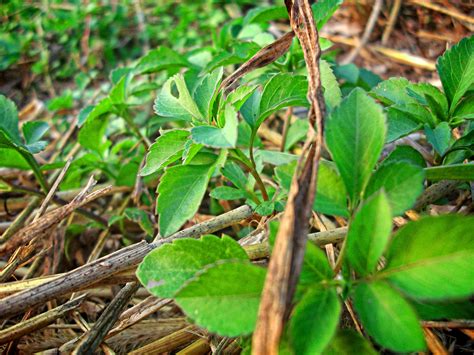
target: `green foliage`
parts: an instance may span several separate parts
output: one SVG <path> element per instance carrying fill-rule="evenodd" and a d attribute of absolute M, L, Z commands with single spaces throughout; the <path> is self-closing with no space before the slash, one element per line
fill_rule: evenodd
<path fill-rule="evenodd" d="M 204 267 L 215 263 L 220 260 L 233 259 L 248 260 L 247 254 L 241 247 L 229 237 L 218 238 L 211 235 L 201 237 L 199 240 L 189 239 L 176 240 L 170 244 L 166 244 L 147 255 L 137 270 L 137 276 L 142 284 L 146 286 L 149 291 L 158 297 L 168 298 L 173 297 L 180 288 L 198 272 Z"/>
<path fill-rule="evenodd" d="M 205 269 L 182 288 L 176 295 L 176 302 L 197 324 L 206 328 L 210 331 L 232 337 L 251 333 L 255 326 L 260 298 L 265 278 L 265 270 L 246 262 L 229 261 Z"/>
<path fill-rule="evenodd" d="M 350 264 L 359 275 L 364 276 L 375 271 L 379 260 L 382 255 L 389 240 L 392 228 L 392 217 L 389 202 L 387 197 L 383 190 L 364 203 L 356 214 L 350 226 L 347 237 L 347 257 Z"/>
<path fill-rule="evenodd" d="M 454 215 L 448 215 L 439 217 L 424 218 L 419 221 L 411 223 L 404 227 L 395 235 L 387 253 L 387 266 L 378 276 L 387 279 L 398 288 L 414 298 L 438 300 L 442 299 L 465 297 L 474 294 L 474 286 L 471 281 L 474 276 L 474 269 L 470 266 L 474 260 L 474 235 L 472 231 L 474 227 L 474 219 L 470 217 L 465 217 Z"/>
<path fill-rule="evenodd" d="M 354 306 L 367 332 L 381 345 L 391 350 L 398 352 L 404 352 L 423 351 L 426 347 L 422 330 L 415 312 L 412 306 L 396 291 L 385 282 L 373 282 L 371 283 L 362 283 L 356 286 L 354 292 Z"/>
<path fill-rule="evenodd" d="M 450 106 L 450 112 L 452 113 L 467 90 L 471 88 L 474 81 L 474 36 L 471 36 L 462 40 L 450 49 L 446 51 L 444 55 L 439 58 L 437 63 L 437 67 L 443 86 L 444 91 L 448 99 Z"/>
<path fill-rule="evenodd" d="M 321 353 L 336 332 L 337 327 L 341 310 L 341 306 L 337 292 L 334 288 L 321 288 L 308 291 L 296 306 L 293 312 L 290 325 L 293 347 L 296 354 L 314 354 Z M 318 318 L 317 322 L 313 321 Z"/>
<path fill-rule="evenodd" d="M 383 148 L 385 130 L 385 118 L 380 107 L 360 89 L 356 89 L 330 114 L 326 127 L 326 143 L 347 189 L 352 208 L 357 205 L 367 185 L 372 171 Z"/>
<path fill-rule="evenodd" d="M 175 232 L 189 219 L 196 213 L 203 198 L 210 178 L 214 169 L 214 165 L 179 165 L 167 169 L 161 180 L 158 190 L 157 211 L 160 216 L 159 220 L 160 234 L 165 237 Z"/>
<path fill-rule="evenodd" d="M 135 221 L 149 238 L 158 230 L 161 237 L 169 237 L 182 228 L 196 213 L 215 214 L 246 203 L 261 217 L 259 226 L 274 236 L 276 215 L 284 209 L 303 142 L 309 131 L 306 115 L 308 84 L 301 47 L 296 39 L 281 59 L 247 74 L 225 90 L 220 89 L 222 79 L 276 38 L 267 21 L 288 21 L 287 9 L 280 4 L 250 8 L 244 16 L 234 16 L 234 4 L 224 7 L 214 2 L 142 4 L 149 20 L 141 30 L 130 30 L 136 19 L 129 0 L 111 6 L 93 1 L 86 7 L 73 5 L 65 12 L 56 0 L 48 10 L 13 1 L 4 7 L 15 12 L 20 24 L 2 23 L 0 69 L 16 68 L 20 60 L 35 61 L 32 70 L 36 75 L 54 79 L 74 77 L 78 89 L 68 89 L 46 103 L 52 120 L 61 135 L 71 128 L 61 120 L 63 112 L 77 112 L 78 142 L 82 147 L 61 184 L 62 188 L 80 187 L 92 173 L 102 182 L 143 190 L 137 205 L 110 216 L 109 225 L 124 230 L 124 221 Z M 473 158 L 474 133 L 473 58 L 473 36 L 448 49 L 436 64 L 443 90 L 426 83 L 412 83 L 403 77 L 383 80 L 373 73 L 352 64 L 341 66 L 331 60 L 335 55 L 325 54 L 320 62 L 321 78 L 327 110 L 325 138 L 329 154 L 320 162 L 313 210 L 319 214 L 345 219 L 350 227 L 334 267 L 316 244 L 308 243 L 282 349 L 299 354 L 375 354 L 369 342 L 354 332 L 338 331 L 343 303 L 352 302 L 365 332 L 379 346 L 394 352 L 413 352 L 427 349 L 419 319 L 472 318 L 474 243 L 472 236 L 473 218 L 456 215 L 421 218 L 392 233 L 392 219 L 409 211 L 431 181 L 446 180 L 474 181 L 474 164 L 464 162 Z M 250 335 L 254 329 L 266 270 L 249 262 L 246 250 L 230 237 L 206 236 L 199 239 L 182 239 L 160 246 L 146 257 L 137 270 L 137 278 L 155 297 L 172 298 L 194 324 L 220 336 L 236 337 Z M 52 164 L 40 166 L 33 156 L 47 148 L 49 124 L 39 120 L 20 124 L 15 103 L 0 95 L 0 166 L 31 169 L 44 190 L 48 190 L 41 170 L 62 168 L 69 144 Z M 258 137 L 264 128 L 283 131 L 278 123 L 287 108 L 295 108 L 280 147 L 268 145 Z M 433 149 L 422 154 L 410 146 L 383 145 L 419 131 Z M 313 5 L 316 24 L 320 29 L 343 1 L 322 0 Z M 85 53 L 81 46 L 85 19 L 90 18 L 90 54 Z M 255 224 L 233 233 L 239 237 L 248 236 Z M 148 212 L 156 199 L 157 227 Z M 108 81 L 93 68 L 112 70 Z M 50 41 L 60 48 L 59 53 L 49 53 Z M 12 190 L 7 182 L 0 181 L 0 191 Z M 331 42 L 322 37 L 321 46 L 330 48 Z M 14 25 L 25 35 L 17 37 Z M 324 223 L 335 220 L 319 216 Z"/>

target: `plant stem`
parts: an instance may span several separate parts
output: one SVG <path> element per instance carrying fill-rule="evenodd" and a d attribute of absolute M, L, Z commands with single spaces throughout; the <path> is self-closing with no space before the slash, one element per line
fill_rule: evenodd
<path fill-rule="evenodd" d="M 121 116 L 127 123 L 132 129 L 137 136 L 142 140 L 144 144 L 146 149 L 148 150 L 151 144 L 150 140 L 140 131 L 138 127 L 133 121 L 133 119 L 130 114 L 128 110 L 129 109 L 125 109 L 121 115 Z"/>
<path fill-rule="evenodd" d="M 263 196 L 264 201 L 268 201 L 269 199 L 265 186 L 260 176 L 257 171 L 256 165 L 254 157 L 254 152 L 253 152 L 255 137 L 256 137 L 257 129 L 256 129 L 252 131 L 250 138 L 249 156 L 252 167 L 252 168 L 250 172 L 255 179 L 262 193 L 262 198 Z"/>
<path fill-rule="evenodd" d="M 259 188 L 262 193 L 263 200 L 268 202 L 269 198 L 265 186 L 259 174 L 258 174 L 253 156 L 253 149 L 250 150 L 250 160 L 245 155 L 240 149 L 237 148 L 233 150 L 237 155 L 237 159 L 242 163 L 243 163 L 246 169 L 254 178 Z M 252 141 L 252 136 L 250 140 Z M 252 142 L 251 146 L 252 148 Z"/>

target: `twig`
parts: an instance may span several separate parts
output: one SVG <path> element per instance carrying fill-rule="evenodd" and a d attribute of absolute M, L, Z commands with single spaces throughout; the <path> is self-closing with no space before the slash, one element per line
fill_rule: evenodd
<path fill-rule="evenodd" d="M 412 210 L 419 211 L 424 208 L 428 205 L 433 203 L 445 196 L 451 192 L 456 190 L 456 188 L 463 182 L 457 181 L 449 180 L 445 180 L 436 183 L 428 187 L 423 193 L 417 200 Z"/>
<path fill-rule="evenodd" d="M 200 329 L 193 325 L 187 327 L 162 338 L 155 341 L 129 353 L 129 355 L 150 354 L 158 354 L 168 352 L 173 350 L 177 347 L 197 338 L 199 336 L 194 332 Z"/>
<path fill-rule="evenodd" d="M 455 10 L 440 6 L 430 1 L 422 0 L 409 0 L 409 2 L 415 5 L 417 5 L 448 15 L 461 21 L 462 21 L 466 22 L 470 24 L 474 24 L 474 18 L 468 15 L 466 15 Z"/>
<path fill-rule="evenodd" d="M 387 43 L 389 38 L 392 32 L 398 16 L 401 5 L 402 0 L 394 0 L 394 2 L 390 13 L 388 22 L 385 28 L 382 36 L 382 40 L 381 42 L 384 47 Z"/>
<path fill-rule="evenodd" d="M 280 339 L 286 321 L 291 311 L 292 299 L 295 291 L 302 265 L 306 245 L 308 225 L 316 190 L 317 174 L 323 141 L 325 107 L 320 79 L 319 62 L 321 51 L 319 44 L 319 35 L 315 26 L 311 7 L 308 0 L 294 1 L 286 0 L 285 3 L 289 13 L 291 25 L 302 47 L 308 72 L 309 87 L 308 92 L 308 100 L 311 104 L 308 118 L 310 127 L 308 136 L 298 163 L 297 170 L 293 178 L 289 193 L 287 204 L 281 221 L 266 278 L 255 331 L 252 338 L 252 353 L 258 355 L 278 353 Z"/>
<path fill-rule="evenodd" d="M 131 297 L 132 297 L 141 285 L 137 282 L 130 282 L 124 286 L 116 296 L 102 313 L 99 318 L 94 324 L 89 332 L 85 333 L 73 353 L 74 354 L 93 354 L 100 345 L 108 332 L 113 326 L 121 313 L 128 303 Z"/>
<path fill-rule="evenodd" d="M 80 306 L 85 297 L 86 296 L 81 296 L 62 305 L 25 321 L 16 324 L 9 328 L 0 331 L 0 344 L 3 344 L 19 338 L 34 331 L 41 329 L 54 322 L 59 318 L 63 317 L 64 315 Z"/>
<path fill-rule="evenodd" d="M 251 216 L 253 212 L 249 206 L 245 205 L 236 209 L 182 231 L 176 233 L 165 239 L 157 240 L 149 244 L 144 241 L 122 249 L 64 274 L 45 283 L 2 299 L 0 301 L 0 318 L 6 317 L 20 313 L 26 309 L 43 303 L 47 301 L 78 290 L 98 282 L 118 272 L 129 268 L 139 263 L 147 253 L 165 243 L 169 243 L 174 240 L 187 237 L 194 238 L 222 229 L 239 222 Z"/>
<path fill-rule="evenodd" d="M 72 158 L 69 158 L 66 163 L 64 167 L 62 169 L 59 175 L 50 189 L 33 220 L 33 223 L 37 221 L 39 217 L 41 217 L 44 213 L 50 201 L 51 200 L 64 177 L 72 161 Z"/>
<path fill-rule="evenodd" d="M 354 60 L 358 55 L 363 47 L 367 44 L 378 18 L 383 4 L 383 0 L 375 0 L 375 2 L 367 23 L 366 27 L 363 34 L 356 47 L 352 49 L 352 50 L 347 56 L 347 57 L 341 60 L 341 64 L 348 64 L 354 61 Z"/>

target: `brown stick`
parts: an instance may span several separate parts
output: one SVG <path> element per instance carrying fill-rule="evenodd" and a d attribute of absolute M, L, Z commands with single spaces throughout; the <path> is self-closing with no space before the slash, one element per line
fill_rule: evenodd
<path fill-rule="evenodd" d="M 245 205 L 236 209 L 182 231 L 178 232 L 167 238 L 149 244 L 144 241 L 127 247 L 68 272 L 59 277 L 37 286 L 10 296 L 0 300 L 0 319 L 17 314 L 28 308 L 41 304 L 47 301 L 81 289 L 98 282 L 118 272 L 126 269 L 137 264 L 152 250 L 166 243 L 169 243 L 176 239 L 188 237 L 198 237 L 204 234 L 211 233 L 239 222 L 251 216 L 253 212 L 249 206 Z"/>
<path fill-rule="evenodd" d="M 22 322 L 20 322 L 9 328 L 0 331 L 0 344 L 8 343 L 13 340 L 18 339 L 25 335 L 37 330 L 41 329 L 54 322 L 61 317 L 80 306 L 85 297 L 86 296 L 82 296 L 44 313 Z"/>
<path fill-rule="evenodd" d="M 308 71 L 309 87 L 308 98 L 311 105 L 309 113 L 310 132 L 298 164 L 297 172 L 294 176 L 290 190 L 288 200 L 280 225 L 275 245 L 267 273 L 255 331 L 252 340 L 252 353 L 260 355 L 267 354 L 278 354 L 279 342 L 285 323 L 290 313 L 292 300 L 301 269 L 306 244 L 309 219 L 316 189 L 317 173 L 323 140 L 323 119 L 325 112 L 325 108 L 321 85 L 319 67 L 319 60 L 321 52 L 318 33 L 313 18 L 311 7 L 308 0 L 286 0 L 286 5 L 289 12 L 291 25 L 301 44 L 303 51 Z"/>

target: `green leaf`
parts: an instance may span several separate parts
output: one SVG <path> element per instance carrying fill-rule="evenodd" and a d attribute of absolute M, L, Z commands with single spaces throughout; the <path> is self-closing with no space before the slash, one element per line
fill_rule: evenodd
<path fill-rule="evenodd" d="M 165 47 L 159 47 L 151 51 L 141 58 L 135 67 L 135 72 L 138 74 L 146 74 L 155 73 L 165 69 L 184 67 L 188 65 L 188 64 L 184 57 L 179 54 L 173 50 L 169 48 Z"/>
<path fill-rule="evenodd" d="M 350 329 L 346 329 L 339 331 L 326 348 L 325 348 L 323 353 L 326 355 L 351 355 L 355 354 L 360 355 L 376 355 L 377 353 L 372 347 L 368 341 L 366 340 L 356 332 Z"/>
<path fill-rule="evenodd" d="M 41 121 L 29 121 L 31 122 L 26 122 L 22 127 L 23 135 L 25 139 L 27 145 L 30 145 L 39 142 L 40 140 L 49 129 L 49 125 L 45 122 Z"/>
<path fill-rule="evenodd" d="M 321 160 L 320 162 L 317 180 L 317 190 L 315 200 L 313 206 L 314 210 L 324 214 L 347 217 L 349 216 L 347 205 L 347 192 L 343 181 L 337 170 L 336 166 L 332 163 L 327 161 Z"/>
<path fill-rule="evenodd" d="M 331 18 L 334 13 L 339 7 L 342 4 L 343 0 L 321 0 L 316 3 L 312 5 L 314 19 L 317 25 L 319 31 L 327 22 Z"/>
<path fill-rule="evenodd" d="M 275 203 L 272 201 L 264 201 L 255 208 L 255 213 L 261 216 L 266 216 L 270 215 L 274 212 L 275 208 Z"/>
<path fill-rule="evenodd" d="M 192 138 L 194 142 L 202 144 L 206 146 L 218 148 L 234 148 L 237 142 L 238 124 L 237 113 L 232 105 L 228 104 L 225 108 L 224 116 L 225 118 L 225 123 L 223 128 L 207 125 L 193 127 L 191 130 Z"/>
<path fill-rule="evenodd" d="M 403 78 L 394 78 L 396 77 L 380 82 L 376 87 L 372 89 L 371 94 L 373 96 L 379 100 L 385 105 L 390 106 L 396 104 L 402 105 L 409 104 L 417 104 L 416 99 L 409 95 L 406 89 L 411 83 L 407 79 Z"/>
<path fill-rule="evenodd" d="M 219 335 L 232 337 L 249 334 L 254 330 L 257 318 L 259 304 L 265 278 L 265 269 L 255 266 L 248 262 L 241 261 L 220 263 L 203 271 L 182 288 L 177 294 L 175 300 L 189 318 L 199 326 Z"/>
<path fill-rule="evenodd" d="M 347 192 L 344 184 L 334 164 L 334 163 L 325 160 L 321 160 L 319 165 L 316 196 L 313 206 L 313 210 L 329 215 L 349 217 L 347 205 Z M 276 178 L 282 188 L 289 192 L 292 179 L 296 166 L 296 161 L 285 165 L 278 166 L 275 170 Z"/>
<path fill-rule="evenodd" d="M 146 287 L 149 292 L 158 297 L 169 298 L 173 297 L 180 288 L 207 265 L 213 264 L 221 260 L 235 259 L 248 260 L 248 256 L 239 244 L 229 237 L 225 236 L 221 238 L 211 235 L 207 235 L 197 239 L 188 238 L 176 240 L 169 244 L 165 244 L 149 253 L 144 259 L 137 269 L 137 276 L 141 283 Z"/>
<path fill-rule="evenodd" d="M 308 120 L 304 119 L 296 119 L 289 127 L 286 138 L 285 143 L 284 150 L 287 151 L 293 147 L 297 143 L 305 138 L 307 134 L 309 126 Z"/>
<path fill-rule="evenodd" d="M 214 165 L 181 165 L 167 168 L 158 187 L 158 192 L 157 211 L 159 214 L 159 224 L 161 236 L 165 237 L 177 231 L 186 221 L 194 216 L 198 209 L 206 190 L 209 180 L 214 168 Z"/>
<path fill-rule="evenodd" d="M 146 176 L 154 173 L 165 167 L 169 164 L 179 159 L 189 137 L 190 133 L 184 130 L 173 130 L 165 133 L 159 137 L 157 139 L 150 147 L 146 159 L 145 165 L 139 174 L 142 176 Z"/>
<path fill-rule="evenodd" d="M 440 156 L 441 156 L 446 152 L 450 145 L 451 135 L 451 128 L 447 122 L 442 122 L 432 130 L 429 126 L 425 125 L 425 131 L 426 137 L 428 141 L 433 147 Z"/>
<path fill-rule="evenodd" d="M 471 164 L 457 164 L 441 166 L 425 168 L 426 176 L 427 179 L 432 181 L 443 180 L 455 180 L 470 181 L 474 181 L 474 164 L 470 163 Z"/>
<path fill-rule="evenodd" d="M 216 199 L 221 200 L 235 200 L 245 198 L 246 196 L 245 192 L 242 191 L 238 189 L 228 186 L 220 186 L 215 188 L 211 191 L 210 196 Z"/>
<path fill-rule="evenodd" d="M 365 192 L 366 199 L 383 188 L 387 195 L 391 208 L 393 216 L 400 215 L 413 206 L 417 198 L 423 192 L 424 174 L 423 169 L 405 161 L 401 161 L 386 164 L 382 164 L 376 172 L 372 176 Z"/>
<path fill-rule="evenodd" d="M 423 332 L 419 323 L 417 316 L 412 307 L 401 295 L 384 282 L 373 282 L 369 283 L 361 283 L 355 288 L 353 300 L 355 309 L 359 316 L 366 331 L 382 346 L 397 352 L 406 352 L 423 351 L 426 347 Z"/>
<path fill-rule="evenodd" d="M 329 111 L 331 111 L 338 105 L 339 105 L 342 99 L 342 94 L 339 85 L 335 76 L 328 62 L 323 60 L 320 61 L 321 82 L 324 89 L 324 98 Z"/>
<path fill-rule="evenodd" d="M 304 293 L 308 290 L 316 286 L 323 281 L 331 281 L 334 277 L 334 273 L 325 254 L 321 249 L 310 242 L 308 242 L 306 246 L 304 260 L 298 284 L 298 293 Z"/>
<path fill-rule="evenodd" d="M 181 74 L 177 74 L 166 81 L 156 100 L 155 99 L 154 109 L 157 115 L 169 118 L 171 120 L 185 120 L 189 121 L 193 118 L 204 121 L 204 118 L 200 112 L 197 105 L 191 96 L 184 80 L 184 78 Z M 178 92 L 175 94 L 174 89 Z"/>
<path fill-rule="evenodd" d="M 263 6 L 255 8 L 249 10 L 244 18 L 243 24 L 258 23 L 267 23 L 271 21 L 283 19 L 288 19 L 288 13 L 285 7 L 277 5 L 272 6 Z"/>
<path fill-rule="evenodd" d="M 275 112 L 285 107 L 294 106 L 308 106 L 307 95 L 308 86 L 307 79 L 303 76 L 298 76 L 285 73 L 281 73 L 274 76 L 268 81 L 263 90 L 261 97 L 259 109 L 259 117 L 255 123 L 255 127 L 259 127 L 262 122 L 269 116 Z"/>
<path fill-rule="evenodd" d="M 265 163 L 277 166 L 284 165 L 292 162 L 297 160 L 299 156 L 292 154 L 277 151 L 263 150 L 258 150 L 256 154 L 255 155 L 261 158 L 263 163 Z"/>
<path fill-rule="evenodd" d="M 386 142 L 392 142 L 411 133 L 421 129 L 422 124 L 413 119 L 409 116 L 393 107 L 389 107 L 386 112 L 387 112 L 388 129 Z"/>
<path fill-rule="evenodd" d="M 467 96 L 461 101 L 460 101 L 452 115 L 452 118 L 450 122 L 452 125 L 456 125 L 461 123 L 465 120 L 468 119 L 473 120 L 474 118 L 474 95 L 472 94 L 468 96 Z"/>
<path fill-rule="evenodd" d="M 378 261 L 384 252 L 390 236 L 392 228 L 392 219 L 390 206 L 386 195 L 382 190 L 364 203 L 356 213 L 354 218 L 350 224 L 346 242 L 347 258 L 351 265 L 359 275 L 364 276 L 373 272 L 376 270 Z"/>
<path fill-rule="evenodd" d="M 4 96 L 0 94 L 0 147 L 12 147 L 16 145 L 21 145 L 22 143 L 18 127 L 19 120 L 16 106 L 13 101 L 10 100 Z"/>
<path fill-rule="evenodd" d="M 382 165 L 389 165 L 387 164 L 403 161 L 405 161 L 419 167 L 424 168 L 426 167 L 426 162 L 421 154 L 417 150 L 410 146 L 406 145 L 398 145 L 384 160 Z"/>
<path fill-rule="evenodd" d="M 456 319 L 474 319 L 474 303 L 468 299 L 462 300 L 452 300 L 441 302 L 417 301 L 411 302 L 415 308 L 418 315 L 424 320 Z"/>
<path fill-rule="evenodd" d="M 205 75 L 198 83 L 195 90 L 194 89 L 193 97 L 200 111 L 206 122 L 211 122 L 212 116 L 212 109 L 217 96 L 217 90 L 221 81 L 223 73 L 222 67 L 215 70 L 211 73 Z"/>
<path fill-rule="evenodd" d="M 105 117 L 93 117 L 94 111 L 96 110 L 93 110 L 90 115 L 81 128 L 78 135 L 78 140 L 82 147 L 86 148 L 99 153 L 102 154 L 107 145 L 107 140 L 106 133 L 108 125 L 109 120 Z"/>
<path fill-rule="evenodd" d="M 335 163 L 345 184 L 352 206 L 356 206 L 367 184 L 373 169 L 381 153 L 385 139 L 386 128 L 385 117 L 380 106 L 367 96 L 362 89 L 357 88 L 352 91 L 331 114 L 326 125 L 326 142 Z"/>
<path fill-rule="evenodd" d="M 0 148 L 0 167 L 14 168 L 24 170 L 30 170 L 31 167 L 26 159 L 16 150 L 9 148 Z"/>
<path fill-rule="evenodd" d="M 474 292 L 474 270 L 473 266 L 474 260 L 474 218 L 457 215 L 446 215 L 437 217 L 425 217 L 418 221 L 407 224 L 396 233 L 388 250 L 386 268 L 380 272 L 379 277 L 387 279 L 402 291 L 417 299 L 435 299 L 455 298 L 471 296 Z"/>
<path fill-rule="evenodd" d="M 439 89 L 432 85 L 428 83 L 412 83 L 407 86 L 407 91 L 409 95 L 413 97 L 421 104 L 429 107 L 436 117 L 441 121 L 446 121 L 448 113 L 448 102 L 446 97 Z"/>
<path fill-rule="evenodd" d="M 457 44 L 443 54 L 443 56 L 439 57 L 437 63 L 437 68 L 442 84 L 450 105 L 450 112 L 453 112 L 461 98 L 472 85 L 474 81 L 474 36 L 463 39 Z"/>
<path fill-rule="evenodd" d="M 256 124 L 258 119 L 260 115 L 260 111 L 261 91 L 255 90 L 249 98 L 245 102 L 241 107 L 240 111 L 244 119 L 249 125 L 253 129 L 258 128 Z"/>
<path fill-rule="evenodd" d="M 236 163 L 232 162 L 227 162 L 224 167 L 224 168 L 221 169 L 222 174 L 238 188 L 243 191 L 247 191 L 247 185 L 248 179 L 244 172 L 242 170 Z"/>
<path fill-rule="evenodd" d="M 336 332 L 341 310 L 341 306 L 337 292 L 335 288 L 317 288 L 307 292 L 296 306 L 293 312 L 290 322 L 290 330 L 292 337 L 292 343 L 296 354 L 319 354 L 327 345 Z"/>

